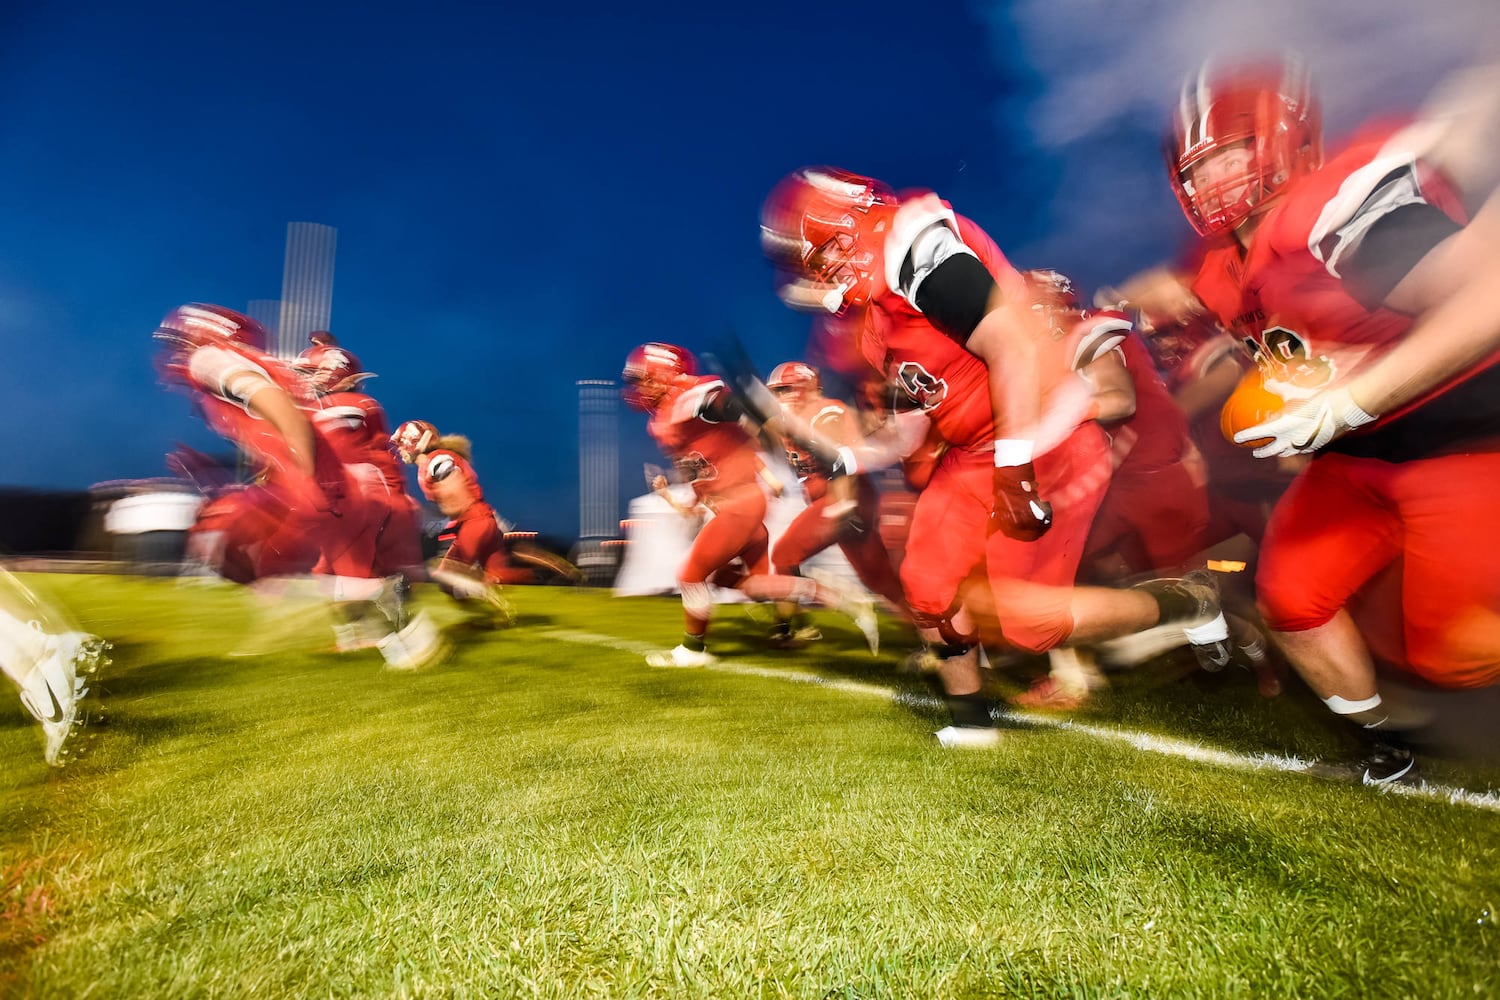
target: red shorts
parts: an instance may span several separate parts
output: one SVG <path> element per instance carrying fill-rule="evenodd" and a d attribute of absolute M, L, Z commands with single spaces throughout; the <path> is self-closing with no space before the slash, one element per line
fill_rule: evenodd
<path fill-rule="evenodd" d="M 306 573 L 312 570 L 320 557 L 319 536 L 334 518 L 299 504 L 284 491 L 270 485 L 253 485 L 224 491 L 201 507 L 189 536 L 189 551 L 212 566 L 219 574 L 236 583 L 247 584 L 264 577 Z"/>
<path fill-rule="evenodd" d="M 1040 495 L 1053 505 L 1053 526 L 1036 542 L 1018 541 L 998 532 L 989 537 L 987 549 L 988 573 L 1002 636 L 1017 648 L 1038 652 L 1058 647 L 1072 634 L 1074 624 L 1071 612 L 1074 585 L 1094 518 L 1109 486 L 1112 465 L 1107 438 L 1098 424 L 1090 423 L 1079 426 L 1063 443 L 1035 460 Z"/>
<path fill-rule="evenodd" d="M 1459 455 L 1397 463 L 1328 453 L 1318 456 L 1293 483 L 1274 510 L 1262 546 L 1256 581 L 1262 615 L 1274 630 L 1292 633 L 1324 625 L 1356 592 L 1400 558 L 1400 607 L 1408 667 L 1428 680 L 1447 687 L 1475 687 L 1500 682 L 1500 570 L 1493 561 L 1500 548 L 1500 519 L 1495 516 L 1494 498 L 1500 494 L 1500 453 Z"/>
<path fill-rule="evenodd" d="M 679 583 L 704 583 L 738 557 L 744 563 L 745 575 L 763 575 L 769 571 L 768 545 L 769 540 L 764 521 L 767 507 L 765 495 L 757 483 L 750 483 L 706 499 L 714 513 L 697 535 L 688 556 L 678 573 Z"/>
<path fill-rule="evenodd" d="M 1133 470 L 1128 462 L 1115 472 L 1090 530 L 1087 545 L 1087 558 L 1094 558 L 1119 550 L 1134 572 L 1178 568 L 1202 550 L 1209 520 L 1209 506 L 1202 461 L 1195 453 L 1174 464 L 1148 469 Z"/>
<path fill-rule="evenodd" d="M 826 493 L 808 504 L 778 538 L 771 554 L 771 562 L 777 573 L 793 569 L 831 545 L 837 544 L 864 585 L 898 607 L 904 604 L 900 586 L 888 552 L 879 533 L 880 497 L 873 484 L 863 475 L 856 479 L 856 507 L 851 517 L 829 518 L 825 513 L 833 499 Z"/>
<path fill-rule="evenodd" d="M 487 583 L 502 584 L 514 581 L 505 547 L 505 538 L 494 510 L 486 501 L 476 501 L 450 522 L 439 537 L 440 547 L 446 545 L 440 563 L 480 572 Z"/>

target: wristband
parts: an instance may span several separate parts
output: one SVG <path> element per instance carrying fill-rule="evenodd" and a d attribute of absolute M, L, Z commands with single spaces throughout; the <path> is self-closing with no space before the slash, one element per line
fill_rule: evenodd
<path fill-rule="evenodd" d="M 1019 439 L 997 439 L 994 443 L 994 463 L 996 467 L 1012 467 L 1024 465 L 1032 462 L 1034 444 L 1031 440 Z"/>
<path fill-rule="evenodd" d="M 1376 419 L 1376 416 L 1369 413 L 1356 403 L 1348 391 L 1344 390 L 1342 394 L 1342 399 L 1335 401 L 1341 404 L 1340 411 L 1336 416 L 1348 429 L 1356 428 L 1372 422 Z"/>

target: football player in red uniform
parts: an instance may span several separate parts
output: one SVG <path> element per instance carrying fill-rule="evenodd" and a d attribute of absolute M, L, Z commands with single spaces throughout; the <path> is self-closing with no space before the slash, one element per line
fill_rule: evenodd
<path fill-rule="evenodd" d="M 188 391 L 209 426 L 239 447 L 257 466 L 256 482 L 220 493 L 204 506 L 191 533 L 190 545 L 199 558 L 229 579 L 242 584 L 309 573 L 321 561 L 326 574 L 316 584 L 338 604 L 376 612 L 386 617 L 379 646 L 390 667 L 405 670 L 428 663 L 425 621 L 406 622 L 391 587 L 369 572 L 380 511 L 364 498 L 331 443 L 307 415 L 311 400 L 307 384 L 293 368 L 266 352 L 267 332 L 253 319 L 218 305 L 188 304 L 171 311 L 155 332 L 165 351 L 160 363 L 166 380 Z"/>
<path fill-rule="evenodd" d="M 400 465 L 392 451 L 386 414 L 379 402 L 362 389 L 363 382 L 373 377 L 351 352 L 326 339 L 299 354 L 296 366 L 313 391 L 313 406 L 309 412 L 314 425 L 330 443 L 364 497 L 385 513 L 376 532 L 370 575 L 383 577 L 399 573 L 413 580 L 424 579 L 417 504 L 406 492 Z M 315 335 L 332 339 L 325 330 Z"/>
<path fill-rule="evenodd" d="M 879 497 L 873 483 L 864 474 L 830 480 L 831 469 L 811 450 L 801 446 L 793 437 L 781 436 L 788 463 L 798 476 L 807 504 L 778 538 L 771 552 L 771 561 L 778 574 L 799 575 L 801 564 L 829 546 L 837 544 L 865 587 L 885 600 L 893 610 L 905 611 L 905 600 L 889 555 L 878 533 Z M 840 400 L 824 396 L 818 371 L 802 361 L 789 361 L 775 367 L 766 383 L 784 410 L 796 415 L 812 429 L 840 447 L 856 447 L 861 440 L 857 413 Z"/>
<path fill-rule="evenodd" d="M 622 372 L 622 395 L 629 406 L 649 414 L 648 432 L 692 486 L 695 503 L 714 515 L 700 529 L 678 574 L 685 624 L 683 641 L 668 652 L 650 654 L 646 659 L 654 666 L 697 667 L 715 662 L 704 644 L 714 605 L 710 584 L 734 588 L 757 600 L 818 604 L 850 612 L 874 651 L 879 643 L 873 611 L 868 605 L 811 579 L 771 574 L 762 458 L 740 421 L 744 411 L 720 378 L 696 375 L 696 362 L 684 348 L 666 343 L 648 343 L 631 350 Z M 664 477 L 653 488 L 666 488 Z"/>
<path fill-rule="evenodd" d="M 1112 469 L 1107 490 L 1089 528 L 1081 562 L 1101 581 L 1137 577 L 1149 570 L 1159 573 L 1187 571 L 1200 551 L 1208 514 L 1203 464 L 1187 433 L 1186 422 L 1161 381 L 1151 357 L 1126 314 L 1109 310 L 1085 312 L 1068 277 L 1050 268 L 1023 271 L 1033 297 L 1035 310 L 1044 318 L 1053 337 L 1064 344 L 1070 361 L 1091 390 L 1089 413 L 1106 433 Z M 1085 649 L 1051 655 L 1051 671 L 1013 701 L 1022 707 L 1067 711 L 1079 708 L 1105 679 L 1092 665 L 1093 654 Z M 1109 560 L 1109 572 L 1100 569 Z"/>
<path fill-rule="evenodd" d="M 486 610 L 486 623 L 503 626 L 513 622 L 513 612 L 502 591 L 505 585 L 524 581 L 529 575 L 512 567 L 508 557 L 504 527 L 497 512 L 486 500 L 470 458 L 469 440 L 459 435 L 441 435 L 435 426 L 425 421 L 404 421 L 389 438 L 401 460 L 416 466 L 419 489 L 449 521 L 439 536 L 439 556 L 428 576 L 459 601 L 478 601 Z"/>
<path fill-rule="evenodd" d="M 1113 345 L 1102 351 L 1085 348 L 1092 360 L 1078 369 L 1092 390 L 1091 413 L 1108 434 L 1113 470 L 1108 490 L 1090 531 L 1084 560 L 1116 554 L 1124 565 L 1122 576 L 1185 569 L 1201 549 L 1208 516 L 1204 463 L 1189 434 L 1186 421 L 1156 369 L 1154 359 L 1128 315 L 1112 310 L 1084 311 L 1070 279 L 1053 270 L 1025 271 L 1039 307 L 1057 335 L 1084 346 L 1100 340 Z"/>
<path fill-rule="evenodd" d="M 195 548 L 208 556 L 204 560 L 234 582 L 249 583 L 266 577 L 309 572 L 319 559 L 318 535 L 347 514 L 362 522 L 369 511 L 351 487 L 342 464 L 326 440 L 321 440 L 303 407 L 309 401 L 306 385 L 294 371 L 266 351 L 267 333 L 255 320 L 219 306 L 191 304 L 175 309 L 163 320 L 155 336 L 166 346 L 161 369 L 170 383 L 188 390 L 206 423 L 248 455 L 258 471 L 255 484 L 219 495 L 206 504 L 194 529 Z"/>
<path fill-rule="evenodd" d="M 901 421 L 911 433 L 890 438 L 880 460 L 916 451 L 932 424 L 948 445 L 916 505 L 900 577 L 918 630 L 936 655 L 954 724 L 937 734 L 944 746 L 991 746 L 998 742 L 976 654 L 980 623 L 956 601 L 961 582 L 985 559 L 1003 636 L 1018 647 L 1035 651 L 1107 638 L 1175 620 L 1188 621 L 1197 640 L 1217 657 L 1227 636 L 1213 586 L 1200 580 L 1160 581 L 1133 591 L 1073 587 L 1078 558 L 1110 468 L 1104 436 L 1089 414 L 1090 392 L 1032 307 L 1027 285 L 984 232 L 929 191 L 899 196 L 877 180 L 821 166 L 796 171 L 773 190 L 762 211 L 763 248 L 780 270 L 780 297 L 794 308 L 858 314 L 850 327 L 866 363 L 898 385 L 922 419 Z M 859 453 L 846 448 L 841 472 L 859 471 Z"/>
<path fill-rule="evenodd" d="M 1267 528 L 1256 582 L 1262 611 L 1291 663 L 1334 712 L 1371 731 L 1390 726 L 1368 647 L 1346 605 L 1357 590 L 1400 558 L 1405 665 L 1431 682 L 1448 687 L 1475 687 L 1500 681 L 1500 576 L 1486 564 L 1500 548 L 1500 526 L 1490 510 L 1500 479 L 1500 331 L 1492 304 L 1496 254 L 1491 210 L 1466 227 L 1460 197 L 1429 152 L 1430 127 L 1372 128 L 1324 162 L 1319 106 L 1304 66 L 1288 58 L 1230 67 L 1209 66 L 1185 84 L 1168 139 L 1168 172 L 1185 214 L 1202 235 L 1221 241 L 1208 252 L 1191 288 L 1196 298 L 1253 348 L 1266 386 L 1288 401 L 1280 414 L 1235 436 L 1262 457 L 1317 452 L 1278 504 Z M 1411 780 L 1416 773 L 1408 748 L 1377 743 L 1364 773 L 1366 781 Z"/>

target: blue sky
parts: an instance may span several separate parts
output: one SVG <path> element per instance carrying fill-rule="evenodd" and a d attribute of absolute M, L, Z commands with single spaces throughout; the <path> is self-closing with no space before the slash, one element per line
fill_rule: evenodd
<path fill-rule="evenodd" d="M 368 385 L 394 420 L 421 418 L 474 439 L 477 467 L 496 506 L 522 526 L 567 536 L 576 529 L 576 379 L 615 376 L 628 349 L 647 339 L 673 340 L 699 350 L 733 327 L 764 368 L 801 353 L 807 322 L 779 306 L 758 248 L 757 206 L 778 177 L 804 163 L 834 163 L 905 186 L 931 186 L 988 229 L 1018 263 L 1068 267 L 1087 285 L 1115 279 L 1170 252 L 1186 234 L 1154 153 L 1160 114 L 1177 80 L 1237 18 L 1269 38 L 1296 18 L 1303 37 L 1336 39 L 1335 79 L 1361 82 L 1329 93 L 1351 117 L 1373 99 L 1417 96 L 1494 24 L 1488 2 L 1448 0 L 1448 15 L 1426 32 L 1393 0 L 1329 6 L 1312 26 L 1293 0 L 1258 5 L 1141 3 L 1126 22 L 1115 6 L 1072 0 L 914 6 L 884 1 L 819 9 L 809 3 L 589 5 L 516 13 L 494 5 L 175 4 L 21 3 L 0 13 L 0 399 L 12 446 L 0 467 L 0 485 L 78 488 L 103 480 L 164 474 L 162 457 L 178 441 L 213 447 L 182 398 L 157 387 L 149 334 L 164 311 L 189 299 L 243 305 L 279 295 L 286 222 L 315 221 L 339 228 L 332 329 L 380 378 Z M 654 457 L 639 416 L 622 410 L 622 497 L 637 492 L 639 462 Z"/>

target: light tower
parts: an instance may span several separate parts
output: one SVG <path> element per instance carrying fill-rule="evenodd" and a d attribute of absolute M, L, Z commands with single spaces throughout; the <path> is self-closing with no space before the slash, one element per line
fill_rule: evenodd
<path fill-rule="evenodd" d="M 318 223 L 294 222 L 288 223 L 280 313 L 277 333 L 278 355 L 288 358 L 294 357 L 306 346 L 309 332 L 330 328 L 337 233 L 336 228 Z"/>
<path fill-rule="evenodd" d="M 579 392 L 579 495 L 580 499 L 579 544 L 574 560 L 591 584 L 609 584 L 617 564 L 618 547 L 608 543 L 618 537 L 619 525 L 618 490 L 618 397 L 614 381 L 589 379 L 576 382 Z"/>

